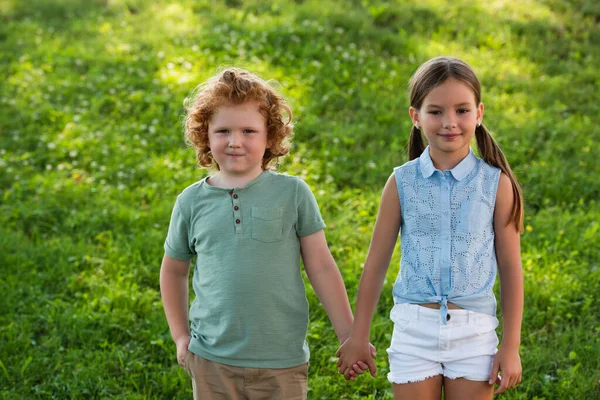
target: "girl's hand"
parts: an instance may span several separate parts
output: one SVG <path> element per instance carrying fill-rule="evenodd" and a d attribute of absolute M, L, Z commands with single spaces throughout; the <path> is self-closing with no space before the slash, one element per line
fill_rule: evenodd
<path fill-rule="evenodd" d="M 185 368 L 184 361 L 185 356 L 188 352 L 188 348 L 191 338 L 190 336 L 185 336 L 175 341 L 176 346 L 177 350 L 177 359 L 178 363 L 181 367 Z"/>
<path fill-rule="evenodd" d="M 506 389 L 514 387 L 521 382 L 522 376 L 522 370 L 520 358 L 517 350 L 508 350 L 501 346 L 495 356 L 490 376 L 489 382 L 492 386 L 495 382 L 500 385 L 494 393 L 495 396 L 505 391 Z M 501 377 L 497 375 L 501 371 Z"/>
<path fill-rule="evenodd" d="M 355 380 L 357 376 L 361 375 L 362 374 L 367 370 L 369 370 L 369 365 L 362 361 L 357 361 L 357 363 L 353 364 L 351 369 L 350 367 L 349 370 L 350 380 Z M 376 350 L 374 346 L 370 343 L 369 342 L 369 346 L 371 351 L 371 357 L 372 357 L 374 361 L 376 357 Z M 338 368 L 340 363 L 338 359 Z"/>
<path fill-rule="evenodd" d="M 376 375 L 376 366 L 374 360 L 376 356 L 376 350 L 374 346 L 368 342 L 364 343 L 355 343 L 351 336 L 348 340 L 344 341 L 336 353 L 336 355 L 340 358 L 337 363 L 338 371 L 342 374 L 346 380 L 354 380 L 356 376 L 361 374 L 368 369 L 374 378 Z"/>

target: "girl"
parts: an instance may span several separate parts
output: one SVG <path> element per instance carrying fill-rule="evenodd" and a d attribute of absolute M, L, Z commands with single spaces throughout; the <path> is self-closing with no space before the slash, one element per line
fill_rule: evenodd
<path fill-rule="evenodd" d="M 446 400 L 462 399 L 467 393 L 469 399 L 488 399 L 521 382 L 519 351 L 523 304 L 523 289 L 520 249 L 523 215 L 522 195 L 516 179 L 502 152 L 482 123 L 484 107 L 481 101 L 480 83 L 471 68 L 455 58 L 437 57 L 423 64 L 410 80 L 410 115 L 413 125 L 409 142 L 409 162 L 394 169 L 384 188 L 370 247 L 359 287 L 355 319 L 350 337 L 338 350 L 338 367 L 347 379 L 354 375 L 352 371 L 365 361 L 374 375 L 375 365 L 369 356 L 368 340 L 372 318 L 399 231 L 401 235 L 402 255 L 400 272 L 393 288 L 394 306 L 390 314 L 394 327 L 389 353 L 390 371 L 387 378 L 393 383 L 394 399 L 441 399 L 443 389 Z M 500 275 L 503 322 L 503 339 L 498 351 L 496 303 L 493 291 L 497 267 Z M 475 135 L 481 159 L 470 150 L 470 141 Z M 426 148 L 421 134 L 425 134 L 428 144 Z M 500 385 L 494 394 L 494 382 Z"/>

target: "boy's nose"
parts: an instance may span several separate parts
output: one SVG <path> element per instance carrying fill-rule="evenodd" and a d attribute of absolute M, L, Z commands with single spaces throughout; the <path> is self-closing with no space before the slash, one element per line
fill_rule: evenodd
<path fill-rule="evenodd" d="M 235 132 L 230 135 L 229 136 L 229 141 L 228 143 L 229 147 L 239 147 L 240 143 L 240 136 L 239 134 Z"/>

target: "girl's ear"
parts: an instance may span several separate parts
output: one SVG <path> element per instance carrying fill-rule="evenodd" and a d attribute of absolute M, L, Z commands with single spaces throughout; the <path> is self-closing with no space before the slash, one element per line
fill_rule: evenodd
<path fill-rule="evenodd" d="M 418 129 L 420 128 L 420 122 L 419 111 L 413 107 L 411 106 L 409 109 L 409 114 L 411 119 L 414 126 Z"/>
<path fill-rule="evenodd" d="M 484 111 L 484 104 L 481 102 L 480 102 L 478 107 L 477 108 L 477 117 L 478 125 L 481 125 L 483 117 Z"/>

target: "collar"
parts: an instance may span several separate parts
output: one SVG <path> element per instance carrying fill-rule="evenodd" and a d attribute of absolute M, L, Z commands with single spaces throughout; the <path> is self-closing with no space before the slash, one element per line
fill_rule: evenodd
<path fill-rule="evenodd" d="M 236 187 L 226 188 L 216 187 L 209 184 L 207 180 L 210 176 L 205 177 L 200 181 L 202 185 L 211 190 L 220 191 L 235 192 L 233 191 L 239 192 L 239 191 L 248 189 L 253 186 L 265 180 L 274 173 L 270 170 L 264 170 L 261 174 L 252 180 L 242 187 Z"/>
<path fill-rule="evenodd" d="M 454 178 L 459 181 L 463 179 L 472 171 L 476 164 L 478 159 L 471 148 L 469 148 L 469 154 L 452 169 L 450 171 Z M 439 171 L 434 166 L 430 156 L 429 147 L 428 145 L 419 158 L 419 164 L 421 172 L 424 178 L 427 179 L 432 176 L 435 171 Z"/>

